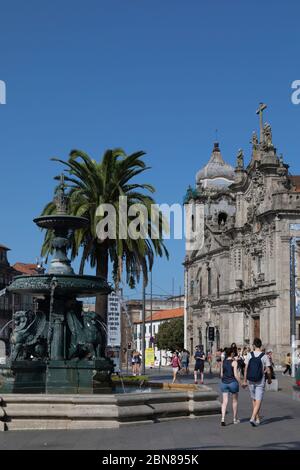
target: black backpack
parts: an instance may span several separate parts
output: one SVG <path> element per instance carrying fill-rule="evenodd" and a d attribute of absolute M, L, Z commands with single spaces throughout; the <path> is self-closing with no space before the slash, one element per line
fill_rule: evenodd
<path fill-rule="evenodd" d="M 251 352 L 251 357 L 248 364 L 247 375 L 247 380 L 251 381 L 252 382 L 261 382 L 263 375 L 264 370 L 263 365 L 261 359 L 264 355 L 263 351 L 257 358 L 254 354 L 255 353 Z"/>

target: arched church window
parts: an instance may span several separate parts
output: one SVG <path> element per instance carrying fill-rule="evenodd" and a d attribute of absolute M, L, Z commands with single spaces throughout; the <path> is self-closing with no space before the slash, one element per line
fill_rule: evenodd
<path fill-rule="evenodd" d="M 208 295 L 211 295 L 211 269 L 209 266 L 207 270 L 208 276 Z"/>
<path fill-rule="evenodd" d="M 193 233 L 195 230 L 195 218 L 193 214 L 191 217 L 191 226 Z"/>
<path fill-rule="evenodd" d="M 258 273 L 261 273 L 262 261 L 261 256 L 258 256 L 257 261 L 257 269 Z"/>
<path fill-rule="evenodd" d="M 227 220 L 227 214 L 224 212 L 220 212 L 218 215 L 218 225 L 221 226 L 225 225 Z"/>
<path fill-rule="evenodd" d="M 220 294 L 220 275 L 217 275 L 217 298 L 219 298 Z"/>

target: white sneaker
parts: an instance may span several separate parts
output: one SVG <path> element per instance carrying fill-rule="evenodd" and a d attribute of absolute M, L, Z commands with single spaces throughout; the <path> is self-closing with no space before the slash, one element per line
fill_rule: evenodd
<path fill-rule="evenodd" d="M 237 418 L 233 420 L 233 424 L 239 424 L 240 422 L 241 421 Z"/>

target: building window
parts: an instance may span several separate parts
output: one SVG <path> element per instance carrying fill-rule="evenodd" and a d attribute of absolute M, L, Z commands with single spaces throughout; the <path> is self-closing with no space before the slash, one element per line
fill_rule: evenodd
<path fill-rule="evenodd" d="M 257 261 L 257 269 L 258 273 L 261 273 L 261 269 L 262 261 L 261 256 L 258 256 Z"/>
<path fill-rule="evenodd" d="M 191 217 L 191 224 L 192 232 L 196 231 L 195 230 L 195 219 L 193 214 Z"/>
<path fill-rule="evenodd" d="M 194 281 L 192 280 L 190 284 L 190 294 L 193 295 L 194 293 Z"/>
<path fill-rule="evenodd" d="M 202 277 L 200 277 L 199 286 L 199 290 L 200 300 L 202 297 Z"/>
<path fill-rule="evenodd" d="M 227 220 L 227 214 L 224 212 L 220 212 L 218 215 L 218 225 L 221 226 L 225 225 Z"/>
<path fill-rule="evenodd" d="M 208 295 L 211 295 L 211 268 L 208 268 L 207 273 L 208 271 Z"/>
<path fill-rule="evenodd" d="M 219 298 L 220 294 L 220 277 L 221 276 L 217 275 L 217 298 Z"/>

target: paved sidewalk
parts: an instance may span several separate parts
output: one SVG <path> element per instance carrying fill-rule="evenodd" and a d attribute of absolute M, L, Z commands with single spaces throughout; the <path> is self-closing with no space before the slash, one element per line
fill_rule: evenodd
<path fill-rule="evenodd" d="M 211 416 L 192 419 L 180 419 L 154 424 L 126 426 L 116 430 L 109 429 L 103 430 L 41 431 L 20 431 L 0 433 L 0 449 L 82 449 L 107 450 L 111 449 L 132 450 L 140 449 L 159 450 L 184 449 L 188 450 L 207 449 L 300 449 L 300 394 L 292 389 L 293 380 L 290 378 L 277 373 L 281 390 L 277 392 L 266 392 L 262 413 L 264 417 L 262 424 L 256 428 L 252 428 L 249 423 L 251 405 L 248 390 L 240 390 L 239 413 L 242 422 L 236 426 L 232 424 L 231 408 L 227 417 L 228 426 L 220 428 L 220 416 Z M 171 381 L 170 371 L 166 370 L 158 372 L 153 369 L 150 373 L 152 380 L 162 380 Z M 217 376 L 208 376 L 205 383 L 217 391 L 219 386 L 219 380 Z M 193 379 L 191 374 L 188 378 L 183 376 L 182 381 L 192 383 Z"/>

